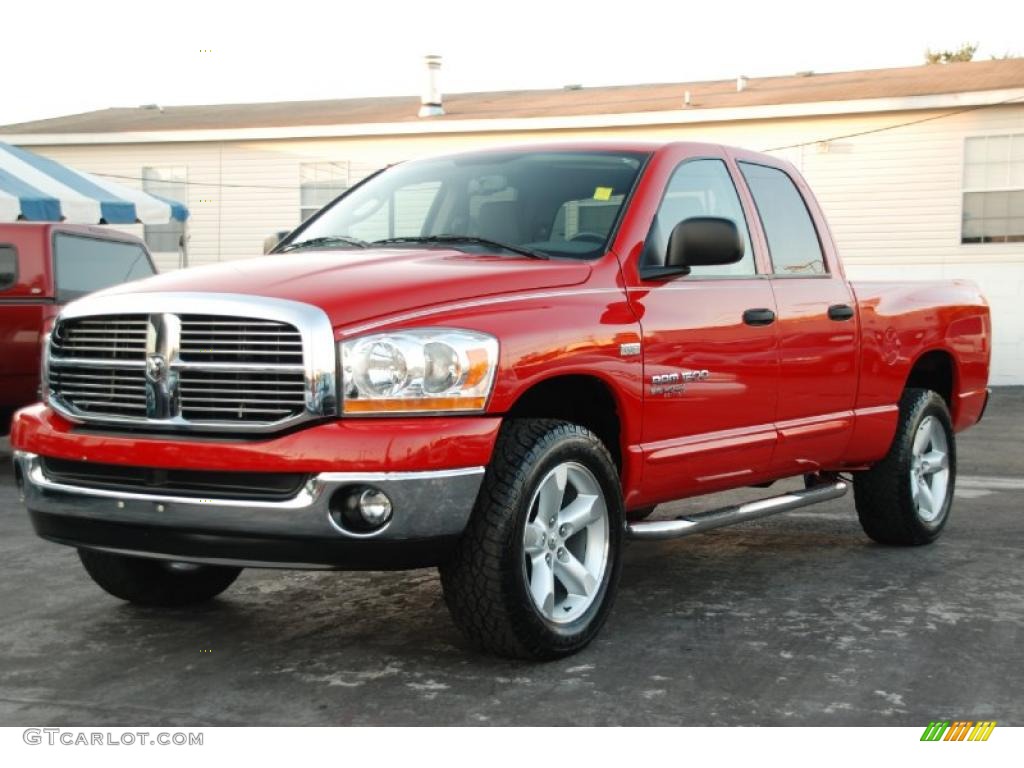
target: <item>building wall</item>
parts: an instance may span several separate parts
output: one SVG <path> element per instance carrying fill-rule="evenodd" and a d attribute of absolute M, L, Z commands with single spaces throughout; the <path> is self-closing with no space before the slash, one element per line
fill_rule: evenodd
<path fill-rule="evenodd" d="M 189 184 L 189 262 L 194 265 L 259 255 L 266 235 L 299 224 L 299 165 L 304 162 L 344 161 L 353 163 L 356 178 L 388 163 L 443 152 L 527 141 L 609 137 L 715 141 L 760 150 L 812 142 L 806 146 L 775 151 L 802 169 L 827 214 L 850 276 L 855 279 L 923 279 L 970 278 L 979 283 L 991 302 L 994 323 L 993 384 L 1024 384 L 1024 243 L 961 245 L 960 236 L 964 140 L 967 136 L 1024 132 L 1024 104 L 981 109 L 885 131 L 877 129 L 938 116 L 941 112 L 900 112 L 866 115 L 597 130 L 227 142 L 32 147 L 36 151 L 89 172 L 116 175 L 125 183 L 139 185 L 142 166 L 186 165 Z M 178 256 L 169 254 L 158 257 L 162 268 L 174 268 Z"/>

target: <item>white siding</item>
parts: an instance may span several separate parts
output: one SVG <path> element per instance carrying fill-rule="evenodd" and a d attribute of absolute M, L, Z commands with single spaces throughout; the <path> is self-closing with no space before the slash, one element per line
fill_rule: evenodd
<path fill-rule="evenodd" d="M 261 254 L 265 236 L 299 224 L 299 163 L 348 160 L 364 174 L 389 163 L 418 156 L 482 146 L 541 140 L 612 137 L 712 141 L 760 150 L 860 133 L 864 134 L 777 152 L 802 169 L 823 207 L 852 278 L 917 279 L 964 277 L 978 281 L 992 305 L 994 331 L 993 384 L 1024 383 L 1024 243 L 960 245 L 962 155 L 965 136 L 1024 131 L 1024 105 L 980 109 L 892 130 L 862 133 L 942 114 L 909 112 L 678 126 L 535 132 L 229 142 L 32 147 L 36 151 L 88 171 L 139 179 L 143 165 L 186 165 L 189 171 L 189 260 L 194 265 Z M 173 258 L 161 261 L 161 268 L 173 268 Z M 141 235 L 141 227 L 129 228 Z"/>

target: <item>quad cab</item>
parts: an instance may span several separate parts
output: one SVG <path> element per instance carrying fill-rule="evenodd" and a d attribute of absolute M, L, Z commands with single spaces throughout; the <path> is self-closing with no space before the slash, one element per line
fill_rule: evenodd
<path fill-rule="evenodd" d="M 396 165 L 352 189 L 282 241 L 271 256 L 156 277 L 74 302 L 61 312 L 47 343 L 44 401 L 17 413 L 13 434 L 19 482 L 38 535 L 77 548 L 87 572 L 109 593 L 135 603 L 169 605 L 206 601 L 225 590 L 243 567 L 369 569 L 438 566 L 449 611 L 469 639 L 494 653 L 541 660 L 573 653 L 593 639 L 612 607 L 626 541 L 680 537 L 839 497 L 850 487 L 866 535 L 886 545 L 911 546 L 933 542 L 949 522 L 956 476 L 956 434 L 981 419 L 987 398 L 991 323 L 985 301 L 971 282 L 849 282 L 820 206 L 795 168 L 774 157 L 710 144 L 607 142 L 480 151 Z M 803 476 L 804 489 L 676 520 L 648 515 L 663 502 Z"/>

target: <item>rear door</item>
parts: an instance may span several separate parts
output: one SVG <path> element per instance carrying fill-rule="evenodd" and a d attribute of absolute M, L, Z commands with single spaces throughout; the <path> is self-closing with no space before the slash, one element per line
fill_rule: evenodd
<path fill-rule="evenodd" d="M 744 241 L 745 256 L 739 264 L 694 268 L 690 274 L 667 279 L 644 279 L 642 270 L 637 284 L 628 290 L 643 330 L 644 382 L 643 446 L 645 457 L 643 486 L 654 500 L 666 500 L 756 481 L 767 471 L 775 440 L 773 420 L 777 394 L 777 356 L 773 298 L 770 283 L 759 267 L 733 167 L 721 153 L 712 156 L 682 157 L 673 167 L 646 240 L 644 260 L 664 259 L 669 234 L 677 223 L 693 216 L 717 216 L 734 220 Z"/>
<path fill-rule="evenodd" d="M 773 475 L 785 475 L 811 472 L 835 464 L 843 454 L 852 428 L 857 382 L 857 321 L 854 297 L 842 273 L 825 222 L 809 190 L 797 174 L 784 166 L 766 165 L 763 158 L 745 159 L 740 156 L 738 165 L 754 201 L 767 246 L 771 267 L 771 282 L 777 309 L 780 370 L 776 423 L 779 439 L 772 461 Z"/>

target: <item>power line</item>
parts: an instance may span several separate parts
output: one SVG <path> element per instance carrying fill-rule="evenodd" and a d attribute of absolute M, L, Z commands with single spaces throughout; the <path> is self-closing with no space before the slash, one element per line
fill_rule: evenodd
<path fill-rule="evenodd" d="M 976 105 L 946 112 L 941 114 L 904 122 L 861 131 L 798 143 L 761 150 L 767 152 L 787 150 L 839 140 L 853 138 L 892 130 L 946 118 L 961 114 L 991 107 L 1000 106 L 1024 100 L 1024 97 L 1015 97 L 998 102 Z"/>
<path fill-rule="evenodd" d="M 300 187 L 296 186 L 264 185 L 222 183 L 212 182 L 188 181 L 175 181 L 171 182 L 162 182 L 172 185 L 224 188 L 251 189 L 266 189 L 290 191 L 298 191 Z M 108 173 L 104 173 L 90 172 L 95 176 L 114 179 L 143 182 L 150 181 L 154 179 L 146 179 L 142 177 Z"/>

